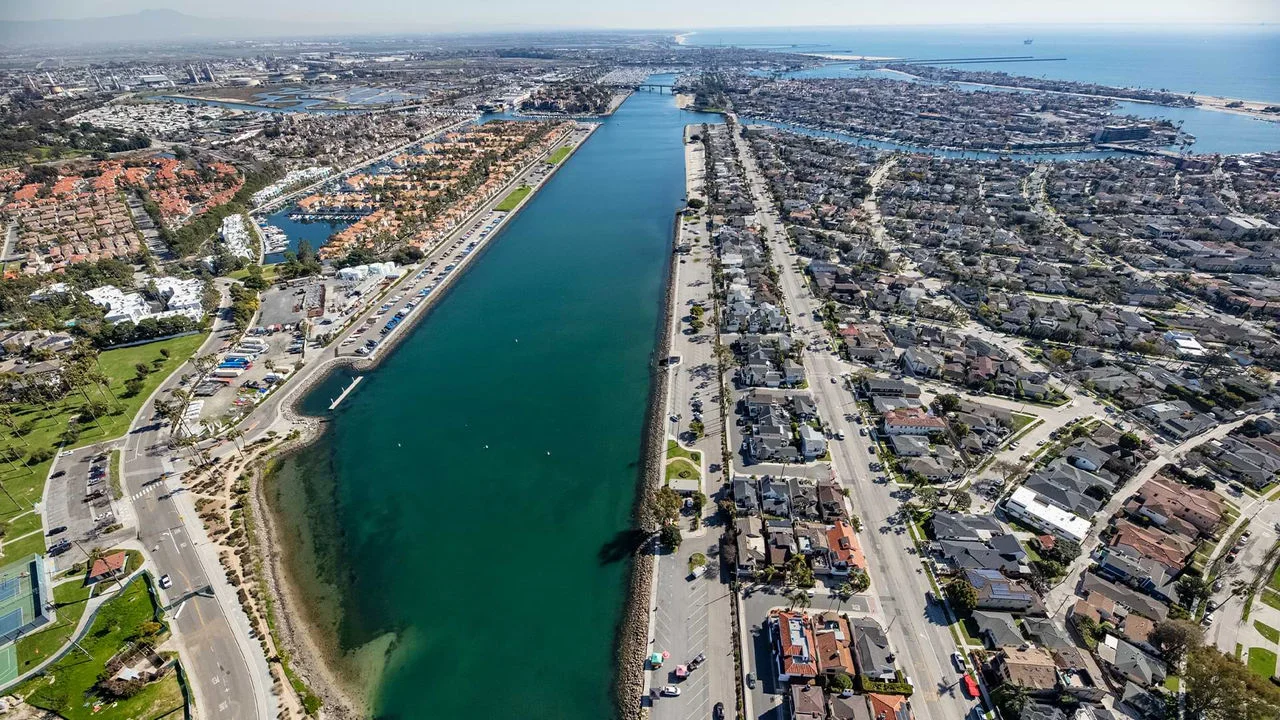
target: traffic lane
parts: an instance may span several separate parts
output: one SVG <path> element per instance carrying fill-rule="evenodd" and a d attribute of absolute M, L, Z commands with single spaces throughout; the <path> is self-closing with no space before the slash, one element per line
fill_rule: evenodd
<path fill-rule="evenodd" d="M 222 609 L 215 598 L 194 594 L 182 602 L 169 616 L 185 646 L 200 651 L 183 653 L 183 661 L 188 673 L 200 689 L 196 696 L 200 716 L 210 718 L 232 718 L 253 717 L 256 713 L 252 687 L 238 645 L 223 628 Z"/>

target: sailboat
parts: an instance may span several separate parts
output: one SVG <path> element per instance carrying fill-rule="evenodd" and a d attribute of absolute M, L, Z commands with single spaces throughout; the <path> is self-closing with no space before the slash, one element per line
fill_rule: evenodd
<path fill-rule="evenodd" d="M 1023 41 L 1025 46 L 1026 45 L 1031 45 L 1034 41 L 1034 39 L 1026 39 Z"/>

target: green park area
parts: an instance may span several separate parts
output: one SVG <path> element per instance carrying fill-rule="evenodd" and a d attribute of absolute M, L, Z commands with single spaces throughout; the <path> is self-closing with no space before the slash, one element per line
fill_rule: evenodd
<path fill-rule="evenodd" d="M 568 156 L 572 150 L 571 146 L 566 145 L 557 149 L 549 155 L 546 161 L 549 164 L 556 165 L 563 161 Z"/>
<path fill-rule="evenodd" d="M 680 458 L 688 459 L 696 465 L 700 463 L 701 454 L 697 451 L 684 448 L 675 441 L 669 439 L 667 443 L 667 459 Z"/>
<path fill-rule="evenodd" d="M 167 626 L 157 620 L 158 611 L 145 578 L 139 577 L 125 587 L 121 593 L 101 606 L 88 631 L 74 648 L 42 673 L 19 686 L 15 692 L 33 706 L 53 712 L 69 720 L 96 718 L 106 719 L 184 717 L 185 699 L 175 671 L 169 667 L 159 679 L 149 682 L 138 680 L 120 680 L 103 677 L 107 665 L 124 648 L 142 643 L 159 644 L 168 636 Z"/>
<path fill-rule="evenodd" d="M 1275 652 L 1265 648 L 1257 647 L 1251 647 L 1248 651 L 1247 665 L 1252 672 L 1264 678 L 1269 679 L 1276 673 L 1277 655 Z"/>
<path fill-rule="evenodd" d="M 514 209 L 532 191 L 532 187 L 527 185 L 522 185 L 514 190 L 503 199 L 495 208 L 495 211 L 508 212 Z"/>
<path fill-rule="evenodd" d="M 30 398 L 0 406 L 0 450 L 5 460 L 0 469 L 0 565 L 32 553 L 45 551 L 39 516 L 30 511 L 41 498 L 50 466 L 60 449 L 79 447 L 125 435 L 131 422 L 148 396 L 198 349 L 206 337 L 202 333 L 131 347 L 101 352 L 90 366 L 90 372 L 78 378 L 76 386 L 65 392 L 47 386 L 33 390 Z"/>
<path fill-rule="evenodd" d="M 16 643 L 18 673 L 27 672 L 63 647 L 71 636 L 83 615 L 93 588 L 84 584 L 83 571 L 53 587 L 56 620 L 32 633 L 22 636 Z"/>
<path fill-rule="evenodd" d="M 696 479 L 700 477 L 700 472 L 693 464 L 683 459 L 676 459 L 669 462 L 666 467 L 665 476 L 667 481 L 675 479 Z"/>

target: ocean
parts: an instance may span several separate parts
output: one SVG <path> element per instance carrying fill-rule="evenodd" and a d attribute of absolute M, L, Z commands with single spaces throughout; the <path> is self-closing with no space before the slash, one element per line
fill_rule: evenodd
<path fill-rule="evenodd" d="M 1280 26 L 1254 25 L 1138 27 L 1139 26 L 964 26 L 700 30 L 686 38 L 687 45 L 728 45 L 803 53 L 836 54 L 923 59 L 1024 56 L 1043 58 L 1066 57 L 1064 61 L 958 64 L 954 67 L 1122 86 L 1172 90 L 1280 103 Z"/>

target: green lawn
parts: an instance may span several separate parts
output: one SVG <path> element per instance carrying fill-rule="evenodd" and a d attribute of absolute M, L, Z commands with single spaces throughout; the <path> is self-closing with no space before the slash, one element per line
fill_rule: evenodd
<path fill-rule="evenodd" d="M 1268 679 L 1276 673 L 1277 654 L 1269 649 L 1258 647 L 1251 647 L 1248 651 L 1247 665 L 1251 671 L 1260 676 Z"/>
<path fill-rule="evenodd" d="M 1254 627 L 1262 636 L 1271 642 L 1275 643 L 1280 642 L 1280 631 L 1265 624 L 1259 621 L 1254 621 Z"/>
<path fill-rule="evenodd" d="M 151 719 L 163 717 L 182 718 L 184 700 L 174 672 L 170 671 L 163 680 L 150 684 L 130 699 L 98 705 L 93 688 L 106 663 L 130 640 L 142 637 L 142 625 L 155 619 L 157 608 L 151 598 L 145 578 L 138 578 L 127 586 L 120 595 L 107 602 L 100 610 L 80 644 L 89 657 L 75 649 L 49 668 L 45 673 L 22 684 L 15 691 L 31 705 L 52 711 L 69 720 L 96 718 L 117 719 Z M 163 639 L 167 629 L 152 640 L 157 642 Z"/>
<path fill-rule="evenodd" d="M 121 451 L 118 449 L 110 451 L 108 471 L 110 480 L 111 492 L 113 499 L 120 500 L 123 496 L 123 490 L 121 476 Z"/>
<path fill-rule="evenodd" d="M 548 164 L 555 165 L 560 163 L 569 155 L 572 150 L 571 146 L 566 145 L 557 149 L 549 155 L 546 161 Z"/>
<path fill-rule="evenodd" d="M 1037 420 L 1037 416 L 1028 414 L 1013 412 L 1011 415 L 1011 421 L 1013 426 L 1012 431 L 1015 434 L 1024 427 Z"/>
<path fill-rule="evenodd" d="M 27 671 L 31 667 L 38 664 L 62 647 L 67 641 L 83 614 L 92 589 L 78 578 L 55 586 L 53 591 L 57 617 L 56 621 L 37 632 L 22 637 L 16 645 L 19 673 Z"/>
<path fill-rule="evenodd" d="M 700 472 L 694 465 L 683 459 L 676 459 L 667 464 L 665 472 L 665 476 L 667 481 L 678 478 L 685 479 L 700 478 Z"/>
<path fill-rule="evenodd" d="M 267 282 L 273 282 L 276 278 L 279 272 L 281 263 L 262 265 L 263 277 Z M 248 268 L 244 268 L 231 272 L 226 276 L 232 279 L 243 281 L 248 277 L 249 273 Z"/>
<path fill-rule="evenodd" d="M 1273 570 L 1270 578 L 1267 584 L 1267 587 L 1280 592 L 1280 562 L 1276 566 Z"/>
<path fill-rule="evenodd" d="M 695 464 L 700 463 L 700 452 L 688 450 L 683 447 L 673 440 L 668 440 L 667 447 L 667 455 L 668 459 L 675 458 L 685 458 L 690 460 Z"/>
<path fill-rule="evenodd" d="M 113 398 L 110 413 L 81 424 L 82 433 L 70 447 L 78 447 L 122 436 L 144 401 L 165 378 L 184 363 L 204 341 L 205 335 L 197 334 L 124 349 L 105 351 L 99 357 L 100 370 L 109 378 L 108 389 Z M 0 428 L 0 446 L 10 446 L 25 456 L 38 449 L 58 450 L 61 436 L 75 416 L 79 416 L 86 401 L 77 393 L 50 405 L 10 405 L 17 424 L 34 419 L 35 425 L 25 437 L 16 437 L 8 427 Z M 0 522 L 7 522 L 40 500 L 51 461 L 46 461 L 30 467 L 0 465 L 0 484 L 5 492 L 0 494 Z M 124 397 L 124 383 L 136 374 L 135 365 L 142 362 L 153 368 L 152 361 L 161 358 L 160 349 L 168 349 L 171 356 L 145 378 L 144 387 L 135 397 Z M 31 552 L 44 551 L 44 541 L 38 536 L 13 544 L 6 544 L 0 554 L 0 563 L 6 563 Z M 86 391 L 93 401 L 107 401 L 106 396 L 89 387 Z"/>
<path fill-rule="evenodd" d="M 1261 599 L 1265 604 L 1278 610 L 1280 610 L 1280 593 L 1264 588 L 1261 592 Z"/>
<path fill-rule="evenodd" d="M 503 199 L 495 208 L 496 211 L 507 212 L 513 210 L 532 190 L 532 186 L 522 185 L 514 190 Z"/>

